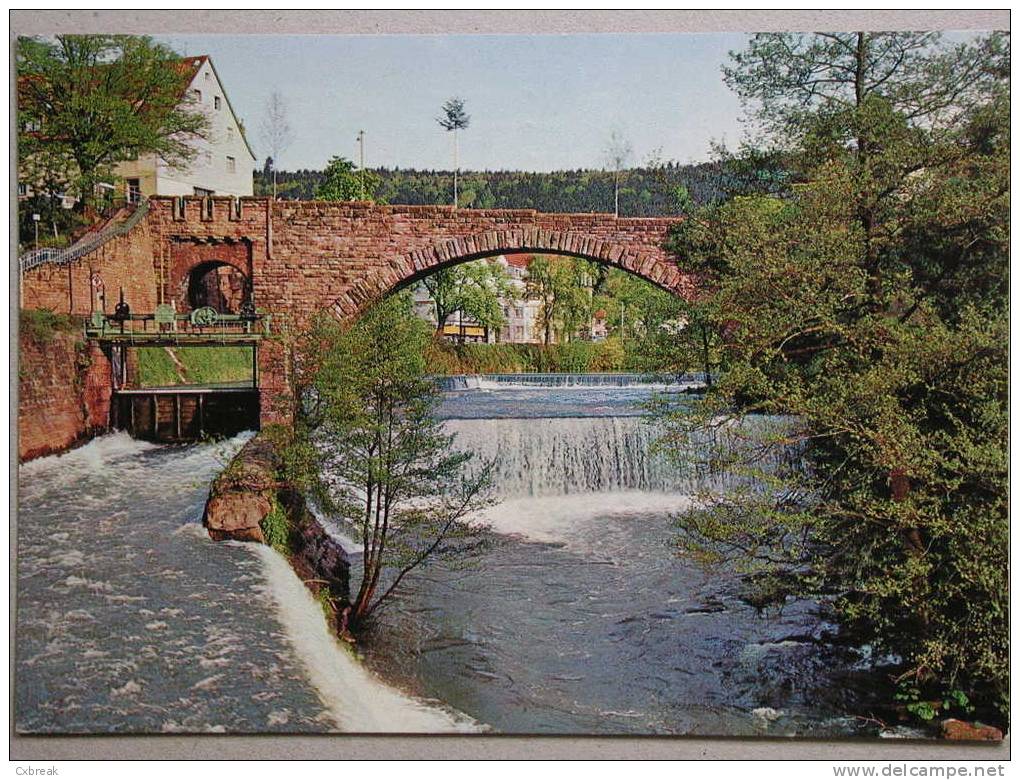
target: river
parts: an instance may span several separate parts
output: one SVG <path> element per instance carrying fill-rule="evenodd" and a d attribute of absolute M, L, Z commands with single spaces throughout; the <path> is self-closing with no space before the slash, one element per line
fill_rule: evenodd
<path fill-rule="evenodd" d="M 216 444 L 155 446 L 112 434 L 62 456 L 41 459 L 20 467 L 16 725 L 24 733 L 408 731 L 426 732 L 486 730 L 519 733 L 846 735 L 864 733 L 860 722 L 846 716 L 853 695 L 844 678 L 860 657 L 827 642 L 834 629 L 813 600 L 789 601 L 782 610 L 762 614 L 741 600 L 740 582 L 734 574 L 704 572 L 671 552 L 672 515 L 690 506 L 692 492 L 721 478 L 698 465 L 666 465 L 650 447 L 656 433 L 641 417 L 641 403 L 668 387 L 634 378 L 550 380 L 499 377 L 450 383 L 440 410 L 459 447 L 498 458 L 498 504 L 484 514 L 498 542 L 469 567 L 436 565 L 407 580 L 408 586 L 356 655 L 330 637 L 318 606 L 281 557 L 267 547 L 209 541 L 199 524 L 208 483 L 247 435 Z"/>

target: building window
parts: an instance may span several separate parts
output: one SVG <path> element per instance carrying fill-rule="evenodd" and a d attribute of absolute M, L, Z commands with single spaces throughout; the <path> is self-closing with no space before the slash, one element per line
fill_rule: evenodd
<path fill-rule="evenodd" d="M 202 91 L 196 89 L 191 90 L 191 95 L 192 99 L 196 102 L 201 103 L 202 99 Z"/>
<path fill-rule="evenodd" d="M 126 180 L 127 200 L 131 203 L 138 203 L 141 199 L 141 193 L 140 178 L 129 178 Z"/>
<path fill-rule="evenodd" d="M 233 141 L 234 139 L 234 132 L 232 127 L 227 127 L 226 134 L 227 140 L 229 141 Z"/>
<path fill-rule="evenodd" d="M 28 188 L 27 183 L 23 182 L 18 182 L 18 196 L 27 196 L 28 192 Z"/>
<path fill-rule="evenodd" d="M 204 77 L 206 81 L 211 81 L 212 75 L 211 77 L 211 72 L 207 71 L 206 73 L 205 71 Z"/>
<path fill-rule="evenodd" d="M 523 308 L 519 307 L 515 308 L 515 316 L 518 318 L 523 318 L 524 316 L 524 312 Z"/>
<path fill-rule="evenodd" d="M 214 107 L 217 111 L 221 109 L 221 100 L 220 96 L 214 96 Z"/>
<path fill-rule="evenodd" d="M 236 159 L 231 156 L 226 156 L 226 165 L 228 173 L 236 173 Z"/>
<path fill-rule="evenodd" d="M 198 187 L 194 187 L 193 190 L 195 196 L 207 197 L 213 195 L 214 191 L 210 189 Z"/>

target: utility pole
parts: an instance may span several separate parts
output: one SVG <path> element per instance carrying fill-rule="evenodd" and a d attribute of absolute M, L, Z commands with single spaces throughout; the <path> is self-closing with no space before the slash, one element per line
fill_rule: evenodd
<path fill-rule="evenodd" d="M 361 196 L 362 201 L 366 200 L 364 172 L 365 168 L 364 139 L 365 134 L 364 130 L 358 130 L 357 140 L 359 144 L 360 154 L 360 164 L 359 173 Z"/>

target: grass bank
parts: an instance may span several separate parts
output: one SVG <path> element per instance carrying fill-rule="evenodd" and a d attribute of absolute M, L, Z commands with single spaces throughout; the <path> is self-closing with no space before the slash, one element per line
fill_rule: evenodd
<path fill-rule="evenodd" d="M 205 384 L 250 381 L 252 377 L 252 348 L 242 346 L 192 347 L 171 348 L 155 347 L 137 347 L 137 384 L 142 387 L 151 387 L 184 384 Z"/>

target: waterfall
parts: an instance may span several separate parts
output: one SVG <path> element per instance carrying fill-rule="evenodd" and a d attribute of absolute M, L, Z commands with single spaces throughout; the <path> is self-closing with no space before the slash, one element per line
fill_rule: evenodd
<path fill-rule="evenodd" d="M 500 374 L 458 375 L 435 378 L 440 389 L 446 391 L 519 387 L 545 388 L 640 387 L 677 390 L 703 387 L 705 377 L 701 374 L 668 375 L 664 374 L 615 373 L 506 373 Z"/>
<path fill-rule="evenodd" d="M 585 418 L 544 418 L 457 420 L 446 420 L 446 429 L 455 435 L 454 447 L 474 453 L 476 464 L 496 460 L 494 482 L 496 493 L 503 498 L 620 491 L 678 491 L 690 486 L 696 467 L 673 464 L 653 450 L 652 445 L 658 435 L 656 428 L 637 417 L 589 417 Z"/>

